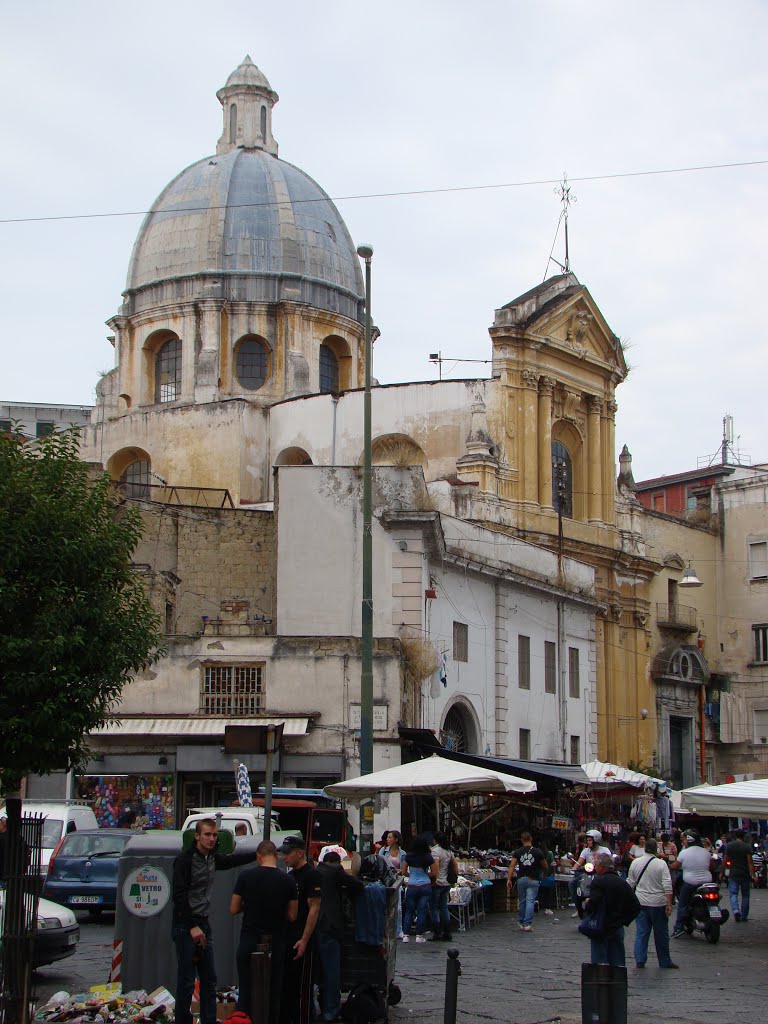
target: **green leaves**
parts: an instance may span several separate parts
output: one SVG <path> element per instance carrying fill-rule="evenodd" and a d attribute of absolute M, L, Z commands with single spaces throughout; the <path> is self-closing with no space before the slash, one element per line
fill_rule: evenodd
<path fill-rule="evenodd" d="M 79 765 L 87 758 L 86 733 L 106 721 L 118 703 L 123 686 L 133 674 L 155 660 L 161 637 L 160 625 L 141 582 L 131 568 L 131 555 L 142 532 L 139 512 L 121 505 L 108 477 L 79 461 L 79 433 L 74 429 L 27 443 L 18 431 L 0 435 L 0 724 L 3 740 L 0 746 L 0 791 L 14 786 L 22 775 Z"/>

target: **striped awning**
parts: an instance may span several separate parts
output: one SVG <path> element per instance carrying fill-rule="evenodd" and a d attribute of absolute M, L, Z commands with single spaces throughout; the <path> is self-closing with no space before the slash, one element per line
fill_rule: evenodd
<path fill-rule="evenodd" d="M 309 721 L 309 717 L 273 718 L 269 717 L 229 718 L 184 716 L 179 717 L 131 716 L 117 716 L 112 722 L 92 731 L 89 735 L 93 738 L 177 737 L 181 739 L 193 739 L 224 738 L 226 726 L 257 726 L 284 725 L 283 734 L 297 736 L 306 734 Z"/>

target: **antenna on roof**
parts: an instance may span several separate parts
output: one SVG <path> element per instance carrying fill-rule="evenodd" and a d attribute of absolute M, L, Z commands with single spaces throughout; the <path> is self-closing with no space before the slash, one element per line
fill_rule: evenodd
<path fill-rule="evenodd" d="M 546 279 L 550 261 L 554 263 L 566 274 L 570 272 L 568 222 L 568 212 L 570 204 L 577 201 L 577 197 L 572 194 L 567 178 L 567 174 L 564 172 L 562 181 L 554 191 L 555 195 L 559 196 L 562 206 L 552 246 L 543 278 Z M 564 226 L 565 254 L 563 264 L 552 256 L 559 233 L 561 222 Z"/>

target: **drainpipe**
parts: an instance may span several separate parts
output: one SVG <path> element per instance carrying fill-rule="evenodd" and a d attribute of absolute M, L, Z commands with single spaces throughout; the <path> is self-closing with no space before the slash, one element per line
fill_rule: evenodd
<path fill-rule="evenodd" d="M 332 467 L 336 465 L 336 445 L 337 423 L 337 416 L 338 396 L 332 396 L 332 439 L 331 462 Z"/>
<path fill-rule="evenodd" d="M 702 684 L 699 689 L 699 717 L 700 739 L 700 777 L 701 783 L 706 783 L 706 748 L 705 725 L 705 700 L 704 685 Z"/>
<path fill-rule="evenodd" d="M 567 723 L 566 667 L 565 618 L 563 600 L 557 600 L 557 635 L 558 639 L 557 660 L 559 672 L 559 684 L 560 698 L 559 702 L 560 738 L 563 763 L 566 763 Z"/>

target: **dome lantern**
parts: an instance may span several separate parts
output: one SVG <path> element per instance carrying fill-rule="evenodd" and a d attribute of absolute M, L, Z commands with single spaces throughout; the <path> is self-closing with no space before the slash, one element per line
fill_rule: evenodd
<path fill-rule="evenodd" d="M 230 74 L 225 85 L 216 94 L 223 107 L 223 130 L 215 151 L 220 155 L 239 149 L 261 149 L 274 156 L 278 155 L 278 146 L 272 134 L 272 108 L 279 98 L 264 75 L 247 54 L 241 64 Z"/>

